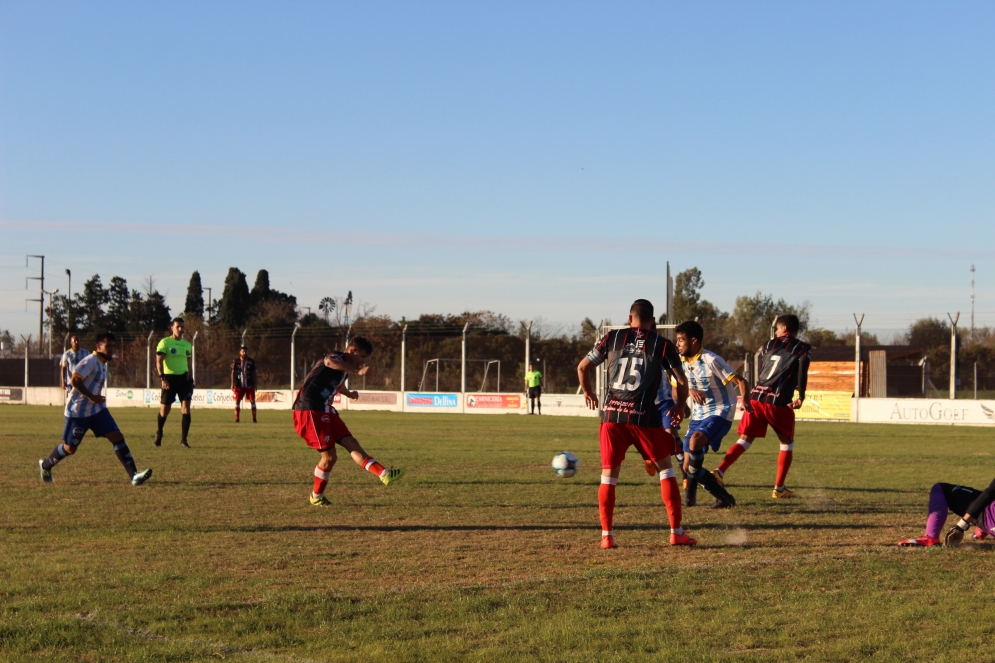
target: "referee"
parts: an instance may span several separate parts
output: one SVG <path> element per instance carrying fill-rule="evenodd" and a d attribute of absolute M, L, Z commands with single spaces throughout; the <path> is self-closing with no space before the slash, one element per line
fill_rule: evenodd
<path fill-rule="evenodd" d="M 536 414 L 536 407 L 538 404 L 538 414 L 541 415 L 542 372 L 536 371 L 533 364 L 529 364 L 529 370 L 525 376 L 528 397 L 531 402 L 531 410 L 530 414 Z"/>
<path fill-rule="evenodd" d="M 158 419 L 158 427 L 154 442 L 155 446 L 161 446 L 164 425 L 175 399 L 181 402 L 181 447 L 190 448 L 187 439 L 191 421 L 190 408 L 194 385 L 193 381 L 189 374 L 189 363 L 192 353 L 192 345 L 183 338 L 184 322 L 183 318 L 175 318 L 170 325 L 171 335 L 160 340 L 156 349 L 156 366 L 158 375 L 161 381 L 161 403 Z"/>

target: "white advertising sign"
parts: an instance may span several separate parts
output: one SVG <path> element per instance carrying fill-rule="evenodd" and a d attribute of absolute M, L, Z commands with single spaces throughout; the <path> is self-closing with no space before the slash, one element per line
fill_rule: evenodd
<path fill-rule="evenodd" d="M 931 399 L 879 399 L 861 398 L 858 403 L 854 402 L 854 408 L 858 408 L 856 420 L 862 423 L 887 423 L 995 426 L 995 401 Z"/>

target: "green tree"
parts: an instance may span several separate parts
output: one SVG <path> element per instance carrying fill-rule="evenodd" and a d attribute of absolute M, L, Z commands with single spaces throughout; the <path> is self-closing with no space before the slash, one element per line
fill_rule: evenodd
<path fill-rule="evenodd" d="M 949 345 L 951 331 L 948 323 L 937 318 L 930 317 L 917 320 L 911 325 L 907 334 L 908 345 L 919 347 L 929 350 Z"/>
<path fill-rule="evenodd" d="M 205 306 L 201 277 L 198 271 L 194 271 L 191 276 L 188 286 L 184 309 L 184 315 L 202 320 Z"/>
<path fill-rule="evenodd" d="M 799 332 L 807 331 L 809 320 L 809 304 L 795 305 L 788 304 L 783 298 L 775 301 L 771 295 L 758 292 L 751 297 L 743 296 L 737 298 L 734 309 L 728 320 L 727 327 L 729 337 L 739 351 L 756 352 L 770 337 L 772 323 L 777 316 L 791 314 L 798 316 L 800 324 Z"/>
<path fill-rule="evenodd" d="M 107 315 L 107 328 L 112 331 L 125 331 L 128 327 L 130 312 L 130 293 L 127 282 L 123 277 L 115 276 L 110 281 L 110 286 L 108 292 L 109 305 Z"/>
<path fill-rule="evenodd" d="M 103 307 L 109 302 L 109 293 L 103 286 L 100 276 L 96 274 L 85 282 L 82 293 L 77 295 L 79 307 L 83 315 L 82 319 L 75 325 L 84 332 L 99 332 L 105 324 Z"/>
<path fill-rule="evenodd" d="M 674 283 L 674 317 L 677 324 L 689 320 L 697 320 L 705 330 L 704 344 L 720 355 L 727 350 L 728 344 L 725 337 L 725 321 L 729 316 L 712 303 L 701 298 L 700 292 L 705 284 L 701 271 L 696 267 L 677 273 Z"/>
<path fill-rule="evenodd" d="M 834 331 L 823 329 L 810 329 L 805 332 L 804 337 L 805 342 L 809 343 L 813 348 L 824 347 L 838 347 L 847 345 L 846 339 L 837 335 Z"/>
<path fill-rule="evenodd" d="M 219 319 L 221 324 L 229 328 L 237 329 L 243 327 L 248 321 L 251 298 L 246 279 L 246 275 L 236 267 L 231 267 L 225 280 L 225 284 L 220 307 Z"/>
<path fill-rule="evenodd" d="M 250 293 L 252 303 L 254 304 L 269 298 L 271 290 L 268 270 L 260 269 L 257 274 L 254 285 Z"/>

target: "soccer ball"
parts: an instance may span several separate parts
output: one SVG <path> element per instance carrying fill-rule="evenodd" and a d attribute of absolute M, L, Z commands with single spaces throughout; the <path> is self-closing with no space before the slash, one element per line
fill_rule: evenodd
<path fill-rule="evenodd" d="M 568 478 L 574 476 L 579 466 L 579 460 L 576 455 L 567 451 L 565 451 L 558 454 L 553 458 L 552 467 L 558 476 L 564 478 Z"/>

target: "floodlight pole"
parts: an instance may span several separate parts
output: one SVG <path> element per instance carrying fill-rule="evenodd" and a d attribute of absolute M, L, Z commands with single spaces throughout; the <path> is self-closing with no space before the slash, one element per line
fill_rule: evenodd
<path fill-rule="evenodd" d="M 403 394 L 406 390 L 406 335 L 408 327 L 406 323 L 402 330 L 401 357 L 400 390 Z"/>
<path fill-rule="evenodd" d="M 951 322 L 950 372 L 950 381 L 949 398 L 953 401 L 956 397 L 956 372 L 957 350 L 957 325 L 959 318 L 960 312 L 956 312 L 952 317 L 948 312 L 948 317 Z"/>
<path fill-rule="evenodd" d="M 519 322 L 526 331 L 525 348 L 525 362 L 524 373 L 527 373 L 530 361 L 530 351 L 531 329 L 534 322 L 530 320 L 527 327 L 523 323 Z"/>
<path fill-rule="evenodd" d="M 41 255 L 26 255 L 26 266 L 27 268 L 30 258 L 36 258 L 40 260 L 40 277 L 27 277 L 27 280 L 39 280 L 39 298 L 36 300 L 32 299 L 26 301 L 37 301 L 39 304 L 39 331 L 38 340 L 39 344 L 38 351 L 40 355 L 42 352 L 43 333 L 44 309 L 44 297 L 45 293 L 44 286 L 44 268 L 45 256 Z"/>
<path fill-rule="evenodd" d="M 467 345 L 466 336 L 469 325 L 469 322 L 466 322 L 462 331 L 462 347 L 461 370 L 461 393 L 466 394 L 466 373 L 467 351 Z"/>
<path fill-rule="evenodd" d="M 301 326 L 299 322 L 295 322 L 295 323 L 291 338 L 290 378 L 290 388 L 292 392 L 295 388 L 296 376 L 296 366 L 295 337 Z"/>
<path fill-rule="evenodd" d="M 854 318 L 856 323 L 855 342 L 855 369 L 854 414 L 854 421 L 859 423 L 859 408 L 861 381 L 861 328 L 864 317 L 863 313 L 859 315 L 859 319 L 855 313 Z"/>
<path fill-rule="evenodd" d="M 72 300 L 71 277 L 71 270 L 66 267 L 65 272 L 68 278 L 68 289 L 66 298 L 67 302 L 67 330 L 71 333 L 73 328 L 72 309 Z"/>

